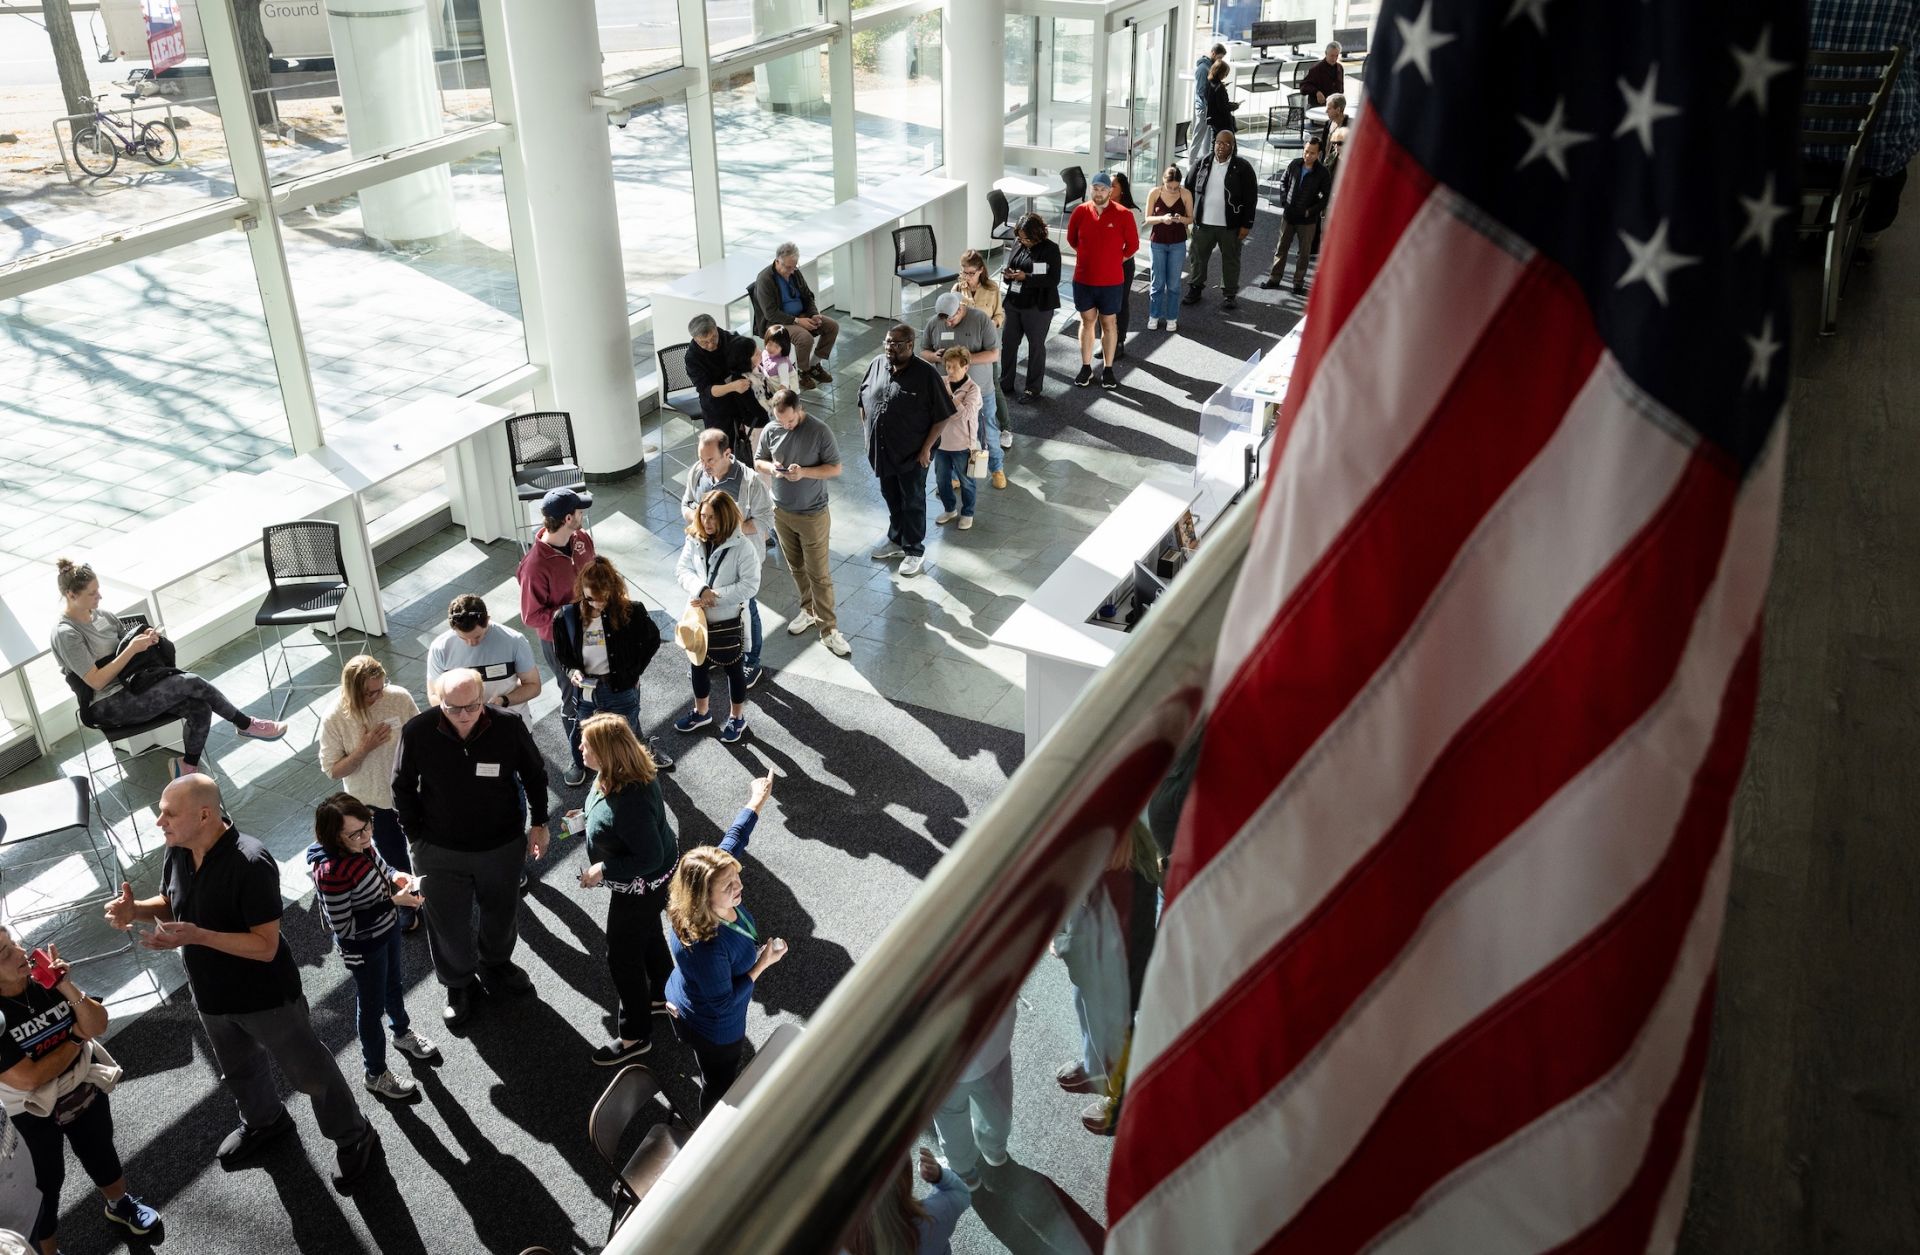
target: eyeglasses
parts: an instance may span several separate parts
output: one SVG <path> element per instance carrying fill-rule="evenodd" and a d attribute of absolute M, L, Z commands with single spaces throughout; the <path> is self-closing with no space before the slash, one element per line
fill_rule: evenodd
<path fill-rule="evenodd" d="M 483 701 L 461 705 L 446 705 L 442 708 L 448 713 L 460 715 L 468 715 L 476 713 L 482 710 L 487 703 Z"/>
<path fill-rule="evenodd" d="M 343 828 L 342 837 L 347 840 L 356 840 L 369 834 L 371 830 L 371 825 L 362 822 L 357 828 L 347 829 Z"/>

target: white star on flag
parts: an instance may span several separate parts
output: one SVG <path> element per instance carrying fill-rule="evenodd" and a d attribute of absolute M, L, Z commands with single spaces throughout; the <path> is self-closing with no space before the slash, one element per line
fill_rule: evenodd
<path fill-rule="evenodd" d="M 1668 275 L 1675 270 L 1699 262 L 1699 257 L 1682 255 L 1672 251 L 1667 244 L 1669 219 L 1662 219 L 1653 234 L 1643 241 L 1636 240 L 1624 231 L 1617 232 L 1631 259 L 1629 265 L 1616 284 L 1616 288 L 1624 288 L 1635 282 L 1644 282 L 1664 307 L 1668 302 L 1666 284 Z"/>
<path fill-rule="evenodd" d="M 1743 337 L 1752 356 L 1745 382 L 1746 387 L 1766 387 L 1770 372 L 1772 360 L 1783 344 L 1773 338 L 1772 318 L 1770 314 L 1763 321 L 1760 335 Z"/>
<path fill-rule="evenodd" d="M 1637 133 L 1647 157 L 1653 154 L 1652 130 L 1655 122 L 1682 113 L 1680 107 L 1660 102 L 1656 98 L 1658 67 L 1657 63 L 1650 66 L 1644 85 L 1636 91 L 1624 77 L 1616 81 L 1625 103 L 1626 113 L 1612 135 L 1616 138 L 1629 132 Z"/>
<path fill-rule="evenodd" d="M 1764 256 L 1770 252 L 1771 239 L 1778 221 L 1790 213 L 1791 207 L 1775 199 L 1775 174 L 1768 172 L 1759 197 L 1751 198 L 1741 196 L 1736 198 L 1747 217 L 1746 225 L 1731 247 L 1736 250 L 1750 240 L 1755 240 Z"/>
<path fill-rule="evenodd" d="M 1522 15 L 1528 17 L 1536 27 L 1539 33 L 1545 35 L 1546 29 L 1545 8 L 1549 0 L 1514 0 L 1502 25 L 1510 23 Z"/>
<path fill-rule="evenodd" d="M 1546 121 L 1539 123 L 1518 114 L 1517 119 L 1530 136 L 1530 146 L 1515 169 L 1524 168 L 1533 161 L 1543 159 L 1553 166 L 1563 180 L 1570 179 L 1565 160 L 1566 150 L 1575 145 L 1593 139 L 1593 134 L 1573 130 L 1564 126 L 1565 100 L 1560 98 Z"/>
<path fill-rule="evenodd" d="M 1753 49 L 1747 50 L 1734 46 L 1729 50 L 1739 66 L 1739 78 L 1729 102 L 1730 106 L 1737 104 L 1745 96 L 1752 96 L 1759 112 L 1765 114 L 1769 80 L 1790 69 L 1790 62 L 1773 60 L 1767 50 L 1770 45 L 1771 23 L 1763 25 Z"/>
<path fill-rule="evenodd" d="M 1412 21 L 1396 16 L 1395 22 L 1403 43 L 1391 69 L 1396 72 L 1411 62 L 1417 67 L 1427 83 L 1432 83 L 1431 60 L 1434 50 L 1457 39 L 1457 34 L 1437 32 L 1432 27 L 1432 0 L 1426 0 L 1416 18 Z"/>

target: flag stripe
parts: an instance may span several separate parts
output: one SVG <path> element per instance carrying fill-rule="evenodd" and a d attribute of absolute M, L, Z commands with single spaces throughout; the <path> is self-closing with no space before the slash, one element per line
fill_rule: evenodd
<path fill-rule="evenodd" d="M 1608 357 L 1601 360 L 1554 437 L 1462 548 L 1434 600 L 1389 660 L 1283 786 L 1265 799 L 1245 835 L 1190 882 L 1189 891 L 1166 904 L 1154 961 L 1178 966 L 1160 998 L 1142 1008 L 1134 1058 L 1135 1082 L 1147 1072 L 1175 1028 L 1197 1018 L 1302 917 L 1308 906 L 1335 883 L 1402 812 L 1446 742 L 1541 646 L 1574 599 L 1634 535 L 1670 493 L 1689 457 L 1684 445 L 1622 407 L 1618 366 Z M 1515 601 L 1515 611 L 1489 624 L 1482 607 L 1501 598 Z M 1256 789 L 1258 779 L 1236 782 L 1235 788 Z"/>
<path fill-rule="evenodd" d="M 1272 492 L 1267 493 L 1220 642 L 1209 697 L 1216 697 L 1234 676 L 1234 666 L 1257 647 L 1282 607 L 1310 577 L 1357 513 L 1364 508 L 1441 403 L 1525 272 L 1525 266 L 1461 218 L 1457 198 L 1444 192 L 1429 196 L 1358 308 L 1355 333 L 1342 337 L 1331 349 L 1328 367 L 1284 447 L 1273 457 Z M 1434 286 L 1461 293 L 1458 300 L 1443 310 L 1423 298 Z M 1405 352 L 1383 359 L 1377 348 L 1381 338 L 1407 345 Z M 1304 490 L 1314 494 L 1316 509 L 1301 514 L 1293 497 Z"/>
<path fill-rule="evenodd" d="M 1688 1202 L 1692 1166 L 1698 1141 L 1702 1094 L 1697 1093 L 1676 1164 L 1665 1189 L 1646 1248 L 1649 1255 L 1666 1255 L 1676 1249 Z"/>
<path fill-rule="evenodd" d="M 1109 1196 L 1131 1205 L 1128 1190 L 1148 1187 L 1299 1065 L 1406 942 L 1433 900 L 1635 721 L 1671 679 L 1690 623 L 1713 575 L 1731 511 L 1734 485 L 1718 460 L 1697 451 L 1662 510 L 1581 598 L 1544 649 L 1454 739 L 1424 779 L 1412 803 L 1379 844 L 1248 974 L 1248 978 L 1135 1080 L 1127 1114 L 1150 1118 L 1161 1135 L 1125 1160 L 1116 1152 Z M 1205 1060 L 1207 1085 L 1155 1085 L 1159 1072 L 1178 1061 L 1188 1069 Z M 1620 678 L 1602 691 L 1590 693 L 1584 679 L 1599 665 Z M 1224 1059 L 1243 1060 L 1245 1067 L 1218 1067 Z M 1209 727 L 1210 752 L 1218 729 Z"/>
<path fill-rule="evenodd" d="M 1671 849 L 1658 872 L 1604 928 L 1416 1068 L 1341 1170 L 1266 1249 L 1271 1253 L 1356 1251 L 1377 1232 L 1383 1219 L 1403 1214 L 1436 1181 L 1592 1084 L 1617 1064 L 1633 1041 L 1666 984 L 1724 838 L 1732 793 L 1745 757 L 1758 671 L 1757 631 L 1750 639 L 1730 682 L 1712 748 L 1698 775 Z M 1479 1096 L 1472 1104 L 1459 1103 L 1461 1093 Z M 1554 1050 L 1538 1049 L 1546 1040 L 1558 1043 Z"/>

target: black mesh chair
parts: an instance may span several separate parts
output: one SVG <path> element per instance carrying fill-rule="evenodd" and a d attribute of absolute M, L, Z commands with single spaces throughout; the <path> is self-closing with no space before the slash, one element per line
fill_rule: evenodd
<path fill-rule="evenodd" d="M 262 540 L 269 590 L 255 614 L 256 640 L 263 655 L 269 693 L 276 688 L 276 673 L 284 680 L 277 714 L 283 715 L 295 690 L 331 690 L 338 687 L 338 673 L 323 684 L 296 684 L 286 637 L 287 628 L 335 623 L 349 588 L 342 552 L 339 525 L 330 521 L 310 519 L 264 527 Z M 331 649 L 343 666 L 347 658 L 340 632 L 336 631 L 331 642 L 300 643 L 293 648 Z M 268 651 L 262 629 L 275 630 L 278 657 Z"/>
<path fill-rule="evenodd" d="M 1010 220 L 1010 206 L 1007 196 L 998 189 L 988 189 L 987 198 L 993 218 L 990 234 L 991 238 L 1004 244 L 1012 242 L 1016 235 Z"/>
<path fill-rule="evenodd" d="M 8 925 L 81 911 L 91 914 L 115 897 L 123 874 L 109 836 L 104 844 L 93 823 L 92 788 L 89 776 L 72 776 L 0 795 L 0 847 L 6 855 L 0 862 L 0 897 L 4 895 Z M 87 849 L 81 863 L 92 862 L 84 878 L 76 874 L 72 844 L 48 839 L 74 833 L 84 835 Z M 48 854 L 25 856 L 16 847 L 46 839 Z M 105 954 L 82 957 L 62 956 L 75 965 L 94 960 Z M 106 954 L 132 950 L 131 936 Z M 60 871 L 43 875 L 27 875 L 33 870 L 58 866 Z M 9 888 L 4 881 L 11 875 L 19 887 Z"/>
<path fill-rule="evenodd" d="M 530 543 L 536 526 L 525 517 L 524 504 L 540 502 L 547 492 L 559 488 L 571 489 L 581 496 L 589 510 L 593 501 L 579 465 L 569 412 L 539 411 L 509 417 L 505 422 L 516 498 L 524 506 L 517 530 Z"/>
<path fill-rule="evenodd" d="M 1060 172 L 1063 184 L 1061 219 L 1063 223 L 1075 205 L 1085 200 L 1087 195 L 1087 183 L 1083 170 L 1077 166 L 1064 167 Z"/>
<path fill-rule="evenodd" d="M 958 272 L 941 266 L 937 261 L 938 249 L 935 232 L 930 225 L 912 225 L 894 229 L 892 234 L 894 247 L 896 277 L 901 281 L 919 287 L 947 287 L 958 279 Z"/>
<path fill-rule="evenodd" d="M 182 716 L 171 713 L 129 723 L 103 724 L 93 712 L 94 691 L 83 678 L 63 668 L 61 674 L 75 698 L 84 765 L 95 799 L 106 796 L 100 787 L 102 776 L 110 773 L 109 782 L 117 782 L 125 793 L 127 780 L 124 763 L 156 750 L 184 751 L 184 744 L 170 745 L 158 738 L 135 750 L 126 744 L 138 738 L 153 736 L 170 727 L 182 724 Z M 89 731 L 99 736 L 107 752 L 105 764 L 97 767 L 93 759 Z M 139 812 L 131 802 L 125 802 L 123 818 L 130 822 L 137 840 L 139 835 Z M 144 628 L 148 623 L 142 615 L 119 616 L 124 628 Z"/>
<path fill-rule="evenodd" d="M 671 466 L 684 470 L 693 464 L 693 458 L 681 459 L 670 454 L 667 422 L 686 423 L 686 438 L 691 445 L 704 423 L 697 389 L 686 370 L 685 354 L 691 342 L 684 342 L 656 349 L 659 383 L 657 435 L 663 470 Z"/>
<path fill-rule="evenodd" d="M 1270 151 L 1282 154 L 1287 150 L 1304 151 L 1304 141 L 1302 130 L 1305 120 L 1304 106 L 1298 104 L 1271 107 L 1268 111 L 1265 143 Z M 1304 97 L 1295 97 L 1298 101 Z"/>
<path fill-rule="evenodd" d="M 588 1133 L 592 1145 L 616 1175 L 613 1187 L 613 1214 L 609 1230 L 609 1239 L 628 1214 L 645 1196 L 692 1134 L 692 1129 L 677 1114 L 662 1091 L 654 1074 L 643 1065 L 636 1064 L 620 1069 L 589 1114 Z M 624 1136 L 637 1120 L 650 1115 L 657 1120 L 642 1138 L 635 1152 L 623 1161 L 617 1154 Z"/>
<path fill-rule="evenodd" d="M 1256 66 L 1252 77 L 1246 89 L 1249 94 L 1261 94 L 1279 91 L 1284 85 L 1283 79 L 1284 63 L 1277 61 L 1263 61 Z"/>

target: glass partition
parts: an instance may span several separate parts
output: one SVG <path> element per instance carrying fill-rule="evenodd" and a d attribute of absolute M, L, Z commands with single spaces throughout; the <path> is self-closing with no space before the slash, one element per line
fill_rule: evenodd
<path fill-rule="evenodd" d="M 1005 144 L 1031 146 L 1037 142 L 1035 100 L 1036 55 L 1039 18 L 1009 15 L 1005 20 L 1004 51 L 1004 76 Z"/>
<path fill-rule="evenodd" d="M 635 108 L 627 125 L 610 130 L 610 137 L 629 313 L 648 307 L 652 290 L 699 266 L 692 184 L 692 165 L 688 142 L 688 110 L 683 98 Z"/>
<path fill-rule="evenodd" d="M 683 63 L 677 4 L 628 0 L 595 0 L 604 78 L 610 84 L 679 66 Z"/>
<path fill-rule="evenodd" d="M 778 37 L 824 20 L 824 0 L 707 0 L 708 41 L 711 53 L 719 54 Z"/>
<path fill-rule="evenodd" d="M 860 185 L 870 187 L 903 173 L 919 173 L 937 168 L 943 163 L 941 14 L 937 11 L 891 21 L 853 36 Z M 980 78 L 982 92 L 992 91 L 992 79 Z"/>
<path fill-rule="evenodd" d="M 782 59 L 808 58 L 819 73 L 818 88 L 794 92 L 778 105 L 764 98 L 758 73 L 742 70 L 724 84 L 716 84 L 712 94 L 716 150 L 723 155 L 719 173 L 724 241 L 729 254 L 747 246 L 778 242 L 792 219 L 834 204 L 832 127 L 823 46 Z"/>
<path fill-rule="evenodd" d="M 1095 54 L 1095 29 L 1091 19 L 1051 19 L 1051 36 L 1048 42 L 1048 84 L 1039 132 L 1041 146 L 1080 152 L 1091 152 L 1089 111 L 1092 103 L 1092 59 Z"/>

